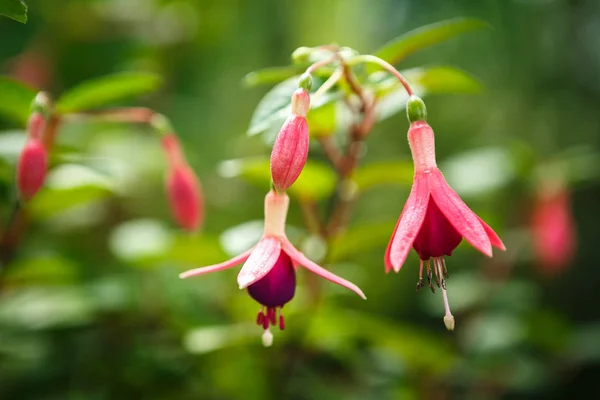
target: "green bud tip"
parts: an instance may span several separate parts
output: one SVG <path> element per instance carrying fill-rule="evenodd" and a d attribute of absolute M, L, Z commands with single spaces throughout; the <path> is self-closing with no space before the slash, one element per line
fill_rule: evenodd
<path fill-rule="evenodd" d="M 155 114 L 151 119 L 150 124 L 160 135 L 164 135 L 169 134 L 174 132 L 174 129 L 169 119 L 165 116 L 161 114 Z"/>
<path fill-rule="evenodd" d="M 311 48 L 303 46 L 298 48 L 292 53 L 291 58 L 294 64 L 301 64 L 308 63 L 310 54 L 314 50 Z"/>
<path fill-rule="evenodd" d="M 406 105 L 408 119 L 410 123 L 418 121 L 427 121 L 427 112 L 425 104 L 421 98 L 415 95 L 409 97 L 407 103 L 407 107 Z"/>
<path fill-rule="evenodd" d="M 50 98 L 48 94 L 44 92 L 39 92 L 32 101 L 31 106 L 31 113 L 39 113 L 43 115 L 47 119 L 50 114 L 51 102 Z"/>
<path fill-rule="evenodd" d="M 312 77 L 309 73 L 305 73 L 300 76 L 300 77 L 298 81 L 298 87 L 303 89 L 307 91 L 308 92 L 311 90 L 312 86 Z"/>

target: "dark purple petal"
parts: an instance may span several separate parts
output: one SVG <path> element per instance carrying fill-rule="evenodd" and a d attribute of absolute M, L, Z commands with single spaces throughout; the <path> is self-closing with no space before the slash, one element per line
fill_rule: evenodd
<path fill-rule="evenodd" d="M 279 256 L 275 264 L 265 276 L 247 287 L 248 292 L 250 296 L 265 307 L 281 307 L 292 299 L 295 293 L 296 281 L 295 272 L 291 259 L 284 251 L 280 251 Z"/>
<path fill-rule="evenodd" d="M 414 242 L 413 246 L 422 260 L 428 260 L 432 257 L 450 256 L 452 252 L 460 243 L 462 239 L 461 235 L 452 225 L 440 210 L 434 200 L 430 199 L 424 221 Z"/>

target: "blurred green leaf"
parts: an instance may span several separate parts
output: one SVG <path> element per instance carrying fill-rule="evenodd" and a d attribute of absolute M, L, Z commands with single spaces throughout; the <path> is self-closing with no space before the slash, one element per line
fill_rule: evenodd
<path fill-rule="evenodd" d="M 27 6 L 24 1 L 20 0 L 0 0 L 0 15 L 3 15 L 22 23 L 27 23 Z"/>
<path fill-rule="evenodd" d="M 227 254 L 224 253 L 219 244 L 218 238 L 205 233 L 201 235 L 191 235 L 185 232 L 174 232 L 172 239 L 171 248 L 165 256 L 165 261 L 176 262 L 184 265 L 188 268 L 196 267 L 204 265 L 210 265 L 227 260 Z"/>
<path fill-rule="evenodd" d="M 243 80 L 244 84 L 249 87 L 253 87 L 265 84 L 271 84 L 280 82 L 298 75 L 303 71 L 299 66 L 283 66 L 281 67 L 274 67 L 266 68 L 248 73 Z"/>
<path fill-rule="evenodd" d="M 314 137 L 330 135 L 335 132 L 337 127 L 336 124 L 337 120 L 336 117 L 337 103 L 333 101 L 330 101 L 319 107 L 312 108 L 307 115 L 307 119 L 310 135 Z"/>
<path fill-rule="evenodd" d="M 112 195 L 112 191 L 108 188 L 90 185 L 91 186 L 81 186 L 63 189 L 54 189 L 46 188 L 40 191 L 31 201 L 28 206 L 34 218 L 45 219 L 54 216 L 59 213 L 63 212 L 75 206 L 93 202 L 105 199 Z"/>
<path fill-rule="evenodd" d="M 297 88 L 297 77 L 293 77 L 285 80 L 274 87 L 261 99 L 254 112 L 251 118 L 250 125 L 247 132 L 250 135 L 256 135 L 268 129 L 275 120 L 286 118 L 289 112 L 289 108 L 291 103 L 291 96 Z"/>
<path fill-rule="evenodd" d="M 36 94 L 34 90 L 23 84 L 7 77 L 0 77 L 0 114 L 12 119 L 24 125 L 27 121 L 30 113 L 30 105 Z"/>
<path fill-rule="evenodd" d="M 229 228 L 222 233 L 220 237 L 220 242 L 222 247 L 230 256 L 234 256 L 240 254 L 256 245 L 263 235 L 264 227 L 264 220 L 252 220 Z"/>
<path fill-rule="evenodd" d="M 395 226 L 395 222 L 381 222 L 368 224 L 352 227 L 343 233 L 334 237 L 330 244 L 330 250 L 329 261 L 333 263 L 351 258 L 353 256 L 387 244 Z"/>
<path fill-rule="evenodd" d="M 56 108 L 59 113 L 73 112 L 91 109 L 124 99 L 148 93 L 157 90 L 162 83 L 162 79 L 157 75 L 150 73 L 138 73 L 126 72 L 88 80 L 67 91 L 58 99 Z"/>
<path fill-rule="evenodd" d="M 421 86 L 423 91 L 429 94 L 442 94 L 461 93 L 472 94 L 481 92 L 483 88 L 481 83 L 464 71 L 454 67 L 448 66 L 432 66 L 428 67 L 417 68 L 403 71 L 403 73 L 410 82 L 414 85 Z"/>
<path fill-rule="evenodd" d="M 414 52 L 441 42 L 466 32 L 489 27 L 488 23 L 479 19 L 469 18 L 456 18 L 435 23 L 417 28 L 402 35 L 388 42 L 375 52 L 376 56 L 392 64 L 396 64 Z"/>
<path fill-rule="evenodd" d="M 58 284 L 73 283 L 77 277 L 76 265 L 72 262 L 59 255 L 48 254 L 40 256 L 27 258 L 16 263 L 7 269 L 4 281 L 6 285 L 41 284 L 47 285 L 50 284 Z"/>
<path fill-rule="evenodd" d="M 16 161 L 25 143 L 26 139 L 26 133 L 23 131 L 8 131 L 0 133 L 0 159 L 4 159 L 10 164 L 16 164 Z"/>
<path fill-rule="evenodd" d="M 109 246 L 113 254 L 124 261 L 133 262 L 138 262 L 151 259 L 155 259 L 164 255 L 170 248 L 172 239 L 169 230 L 159 221 L 144 219 L 124 222 L 115 228 L 111 233 L 109 240 Z"/>
<path fill-rule="evenodd" d="M 377 185 L 394 184 L 406 185 L 408 187 L 412 186 L 413 178 L 413 165 L 412 161 L 387 161 L 368 164 L 358 168 L 352 177 L 352 179 L 361 193 Z"/>
<path fill-rule="evenodd" d="M 335 189 L 336 183 L 336 175 L 327 164 L 308 160 L 299 178 L 289 190 L 289 194 L 297 198 L 308 200 L 316 200 L 330 196 Z M 252 158 L 228 160 L 222 162 L 219 167 L 220 174 L 225 177 L 240 177 L 260 187 L 268 188 L 270 181 L 270 163 L 268 158 L 256 157 L 258 158 Z"/>

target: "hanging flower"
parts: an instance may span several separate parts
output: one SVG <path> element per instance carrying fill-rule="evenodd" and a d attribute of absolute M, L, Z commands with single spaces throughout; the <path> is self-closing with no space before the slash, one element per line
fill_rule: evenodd
<path fill-rule="evenodd" d="M 46 125 L 46 120 L 42 112 L 34 111 L 31 115 L 28 122 L 28 138 L 20 154 L 17 165 L 16 182 L 19 197 L 23 200 L 29 200 L 38 192 L 43 185 L 47 173 L 48 165 L 48 153 L 42 141 Z"/>
<path fill-rule="evenodd" d="M 272 190 L 265 196 L 265 223 L 263 236 L 255 247 L 229 260 L 219 264 L 191 270 L 180 274 L 181 279 L 218 271 L 244 264 L 237 278 L 240 289 L 246 289 L 252 298 L 262 305 L 257 317 L 256 323 L 264 329 L 263 342 L 268 347 L 272 342 L 272 335 L 270 331 L 270 326 L 278 326 L 282 331 L 285 327 L 282 309 L 294 296 L 296 284 L 295 270 L 300 266 L 332 282 L 352 290 L 362 298 L 366 298 L 362 291 L 356 285 L 339 277 L 313 262 L 293 246 L 286 236 L 285 231 L 286 218 L 289 204 L 289 197 L 284 193 L 280 194 Z"/>
<path fill-rule="evenodd" d="M 189 231 L 194 231 L 201 225 L 203 217 L 203 202 L 201 188 L 200 184 L 196 176 L 185 160 L 176 136 L 172 134 L 168 134 L 162 137 L 163 148 L 169 165 L 165 182 L 166 191 L 169 202 L 174 218 L 181 227 Z"/>
<path fill-rule="evenodd" d="M 441 287 L 445 308 L 444 322 L 448 330 L 453 330 L 455 322 L 450 310 L 446 289 L 447 270 L 444 256 L 449 256 L 464 238 L 474 247 L 487 256 L 492 257 L 492 246 L 506 250 L 498 235 L 465 204 L 458 195 L 447 183 L 436 163 L 434 137 L 434 132 L 424 120 L 425 113 L 423 104 L 423 110 L 419 110 L 417 120 L 412 119 L 409 106 L 409 118 L 412 122 L 408 132 L 408 139 L 414 163 L 414 181 L 411 191 L 388 246 L 385 256 L 386 271 L 399 272 L 412 246 L 420 257 L 420 268 L 417 290 L 424 286 L 423 273 L 423 266 L 426 266 L 429 287 L 435 292 L 432 282 L 434 277 L 437 286 Z"/>
<path fill-rule="evenodd" d="M 535 201 L 531 219 L 531 231 L 536 264 L 540 271 L 548 275 L 556 275 L 568 267 L 574 256 L 576 244 L 575 223 L 570 209 L 569 192 L 562 182 L 555 180 L 540 185 Z"/>

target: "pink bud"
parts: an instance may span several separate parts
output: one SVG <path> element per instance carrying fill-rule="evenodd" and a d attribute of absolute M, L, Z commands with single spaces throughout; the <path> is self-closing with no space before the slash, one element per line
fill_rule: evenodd
<path fill-rule="evenodd" d="M 41 140 L 32 136 L 27 141 L 20 155 L 17 166 L 17 172 L 16 183 L 20 198 L 24 200 L 29 200 L 36 194 L 43 185 L 47 170 L 47 152 Z"/>
<path fill-rule="evenodd" d="M 301 88 L 298 88 L 292 96 L 291 105 L 291 109 L 292 113 L 303 117 L 307 117 L 306 116 L 310 108 L 310 97 L 309 92 Z"/>
<path fill-rule="evenodd" d="M 168 135 L 162 138 L 163 145 L 169 165 L 169 169 L 166 180 L 166 192 L 174 218 L 182 228 L 191 231 L 196 229 L 202 224 L 203 210 L 203 202 L 201 188 L 199 181 L 191 168 L 187 165 L 177 139 L 175 135 Z"/>
<path fill-rule="evenodd" d="M 305 117 L 297 114 L 292 114 L 286 121 L 282 127 L 275 141 L 271 155 L 270 166 L 273 183 L 278 192 L 282 192 L 288 189 L 297 179 L 302 171 L 307 159 L 309 146 L 309 138 L 308 125 Z"/>
<path fill-rule="evenodd" d="M 569 194 L 566 188 L 560 185 L 552 187 L 546 185 L 539 192 L 534 206 L 531 223 L 531 228 L 533 243 L 533 248 L 538 267 L 545 275 L 556 275 L 568 267 L 573 258 L 576 244 L 575 226 L 569 205 Z"/>

